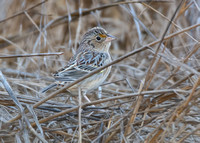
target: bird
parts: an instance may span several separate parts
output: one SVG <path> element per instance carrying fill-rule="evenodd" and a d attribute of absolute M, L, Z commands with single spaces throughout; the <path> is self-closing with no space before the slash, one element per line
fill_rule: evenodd
<path fill-rule="evenodd" d="M 60 69 L 56 72 L 53 75 L 56 82 L 52 84 L 51 84 L 42 90 L 42 94 L 43 93 L 54 87 L 61 85 L 66 85 L 66 84 L 74 81 L 82 77 L 96 69 L 105 65 L 111 62 L 111 57 L 109 51 L 111 44 L 112 41 L 116 39 L 117 38 L 107 33 L 106 30 L 101 27 L 95 27 L 90 29 L 89 29 L 83 36 L 79 45 L 79 46 L 75 52 L 75 53 L 69 61 L 66 66 Z M 109 74 L 111 70 L 111 66 L 109 66 L 98 73 L 93 75 L 68 89 L 70 92 L 79 91 L 76 89 L 80 88 L 86 95 L 87 92 L 92 90 L 98 87 L 105 81 Z"/>

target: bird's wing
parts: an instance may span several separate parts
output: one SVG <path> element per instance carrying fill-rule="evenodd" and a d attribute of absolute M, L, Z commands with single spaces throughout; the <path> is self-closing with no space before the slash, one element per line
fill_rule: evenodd
<path fill-rule="evenodd" d="M 106 53 L 101 53 L 94 51 L 85 51 L 83 52 L 78 54 L 74 59 L 70 61 L 69 65 L 68 65 L 64 68 L 60 70 L 55 75 L 54 73 L 55 80 L 61 81 L 65 81 L 68 82 L 76 80 L 94 70 L 99 67 L 104 65 L 105 62 L 108 57 L 108 54 Z"/>

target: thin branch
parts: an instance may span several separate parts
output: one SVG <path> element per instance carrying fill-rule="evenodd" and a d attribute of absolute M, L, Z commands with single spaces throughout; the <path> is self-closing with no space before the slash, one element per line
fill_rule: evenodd
<path fill-rule="evenodd" d="M 12 55 L 0 56 L 0 59 L 13 58 L 25 57 L 29 57 L 42 56 L 48 56 L 61 55 L 64 53 L 62 52 L 58 52 L 56 53 L 38 53 L 28 54 L 24 54 Z"/>

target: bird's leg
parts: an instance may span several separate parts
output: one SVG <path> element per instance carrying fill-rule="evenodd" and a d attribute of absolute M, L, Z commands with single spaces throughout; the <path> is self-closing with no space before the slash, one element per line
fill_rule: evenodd
<path fill-rule="evenodd" d="M 98 98 L 101 99 L 102 97 L 102 87 L 100 85 L 98 88 Z"/>
<path fill-rule="evenodd" d="M 91 102 L 89 98 L 87 97 L 86 92 L 87 91 L 82 90 L 83 97 L 87 100 L 85 101 Z"/>
<path fill-rule="evenodd" d="M 86 91 L 82 90 L 83 97 L 90 103 L 91 102 L 87 96 L 86 95 Z M 92 115 L 94 112 L 93 110 L 92 112 L 87 115 L 88 117 Z M 92 107 L 95 107 L 95 105 L 92 105 Z"/>

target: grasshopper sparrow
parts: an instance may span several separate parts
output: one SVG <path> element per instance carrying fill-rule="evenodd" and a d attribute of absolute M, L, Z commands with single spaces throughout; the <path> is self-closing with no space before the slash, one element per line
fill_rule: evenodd
<path fill-rule="evenodd" d="M 72 82 L 89 73 L 99 67 L 103 66 L 108 63 L 111 62 L 111 58 L 109 53 L 109 49 L 111 44 L 111 41 L 115 39 L 115 37 L 111 35 L 107 34 L 107 32 L 102 28 L 98 27 L 94 27 L 86 32 L 83 37 L 77 50 L 74 56 L 73 56 L 65 67 L 57 71 L 54 75 L 54 77 L 57 82 L 45 88 L 42 92 L 45 92 L 51 88 L 56 86 L 59 85 L 68 84 L 66 83 Z M 80 87 L 82 91 L 86 92 L 98 87 L 99 85 L 103 83 L 109 74 L 112 67 L 108 67 L 100 72 L 84 80 L 78 84 L 73 86 L 68 90 L 73 92 L 73 91 Z"/>

